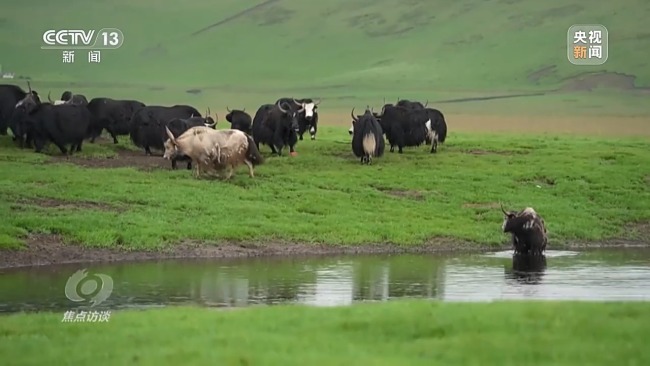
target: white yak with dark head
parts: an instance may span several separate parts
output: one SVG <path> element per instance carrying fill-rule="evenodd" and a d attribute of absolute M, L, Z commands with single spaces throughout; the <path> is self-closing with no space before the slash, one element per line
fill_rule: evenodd
<path fill-rule="evenodd" d="M 527 207 L 519 212 L 515 211 L 506 211 L 501 205 L 501 209 L 504 214 L 504 220 L 502 226 L 503 233 L 510 233 L 512 237 L 512 243 L 515 254 L 523 254 L 542 255 L 546 248 L 547 244 L 547 231 L 544 220 L 532 207 Z"/>

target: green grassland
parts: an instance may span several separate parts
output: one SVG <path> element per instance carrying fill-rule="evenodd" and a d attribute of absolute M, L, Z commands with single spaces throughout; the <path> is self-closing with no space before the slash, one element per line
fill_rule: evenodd
<path fill-rule="evenodd" d="M 305 141 L 298 146 L 298 156 L 270 157 L 268 147 L 261 148 L 268 161 L 256 169 L 256 178 L 250 179 L 244 166 L 240 167 L 232 181 L 195 180 L 185 168 L 170 172 L 167 162 L 157 156 L 164 169 L 142 170 L 132 167 L 109 169 L 84 168 L 73 164 L 50 164 L 46 155 L 10 147 L 9 138 L 4 139 L 0 154 L 3 178 L 0 182 L 0 212 L 4 218 L 0 228 L 0 241 L 5 247 L 18 245 L 19 238 L 30 232 L 61 234 L 68 240 L 94 246 L 123 245 L 128 248 L 150 248 L 187 239 L 206 241 L 235 240 L 250 241 L 289 240 L 309 243 L 348 244 L 379 243 L 416 244 L 445 237 L 487 244 L 502 244 L 506 239 L 500 229 L 502 217 L 498 201 L 515 210 L 532 205 L 546 219 L 552 246 L 575 240 L 596 240 L 619 235 L 628 236 L 636 234 L 620 232 L 626 223 L 650 219 L 650 199 L 647 164 L 650 159 L 650 143 L 645 139 L 599 139 L 579 137 L 455 134 L 451 143 L 441 146 L 438 154 L 431 155 L 426 147 L 406 149 L 403 155 L 388 152 L 371 166 L 362 166 L 352 154 L 347 130 L 340 127 L 322 128 L 318 142 Z M 121 146 L 86 144 L 83 154 L 98 157 L 111 155 Z M 56 199 L 59 205 L 41 205 L 42 199 Z"/>
<path fill-rule="evenodd" d="M 63 313 L 20 314 L 0 317 L 0 354 L 14 366 L 50 363 L 109 365 L 120 364 L 165 365 L 192 364 L 199 365 L 341 365 L 350 363 L 368 365 L 549 365 L 642 365 L 650 363 L 647 340 L 650 335 L 648 305 L 644 303 L 500 302 L 486 304 L 398 301 L 382 304 L 365 304 L 342 308 L 315 308 L 299 306 L 283 306 L 222 311 L 183 307 L 150 310 L 113 312 L 107 323 L 62 323 Z"/>
<path fill-rule="evenodd" d="M 561 89 L 573 93 L 572 82 L 591 73 L 610 73 L 611 78 L 595 86 L 600 90 L 610 90 L 603 103 L 577 101 L 566 106 L 566 112 L 598 104 L 598 112 L 612 108 L 620 111 L 621 95 L 610 92 L 650 86 L 650 69 L 642 51 L 650 48 L 650 35 L 646 27 L 650 5 L 644 0 L 622 0 L 616 3 L 591 4 L 574 0 L 550 0 L 542 2 L 531 0 L 400 0 L 333 0 L 329 1 L 283 0 L 225 0 L 217 2 L 196 0 L 180 4 L 167 0 L 152 2 L 118 0 L 108 3 L 95 0 L 54 3 L 40 0 L 5 4 L 0 19 L 1 63 L 6 71 L 32 78 L 35 87 L 59 95 L 66 88 L 92 96 L 114 96 L 120 98 L 138 98 L 148 103 L 191 103 L 198 106 L 253 105 L 272 101 L 283 95 L 318 96 L 327 99 L 327 107 L 347 109 L 352 105 L 380 104 L 383 97 L 428 99 L 434 101 L 475 96 Z M 61 51 L 40 49 L 42 33 L 48 29 L 97 29 L 115 26 L 123 31 L 126 40 L 120 49 L 104 52 L 102 64 L 87 64 L 85 51 L 77 51 L 77 61 L 73 65 L 61 63 Z M 609 59 L 605 65 L 588 67 L 570 65 L 565 52 L 568 27 L 577 23 L 602 23 L 609 29 Z M 540 110 L 549 110 L 555 99 L 541 96 L 534 106 Z M 647 103 L 639 102 L 644 108 L 637 113 L 648 113 Z M 199 89 L 201 93 L 189 94 L 190 89 Z"/>
<path fill-rule="evenodd" d="M 0 225 L 0 246 L 15 247 L 28 232 L 61 234 L 65 239 L 93 246 L 153 247 L 182 240 L 280 240 L 357 244 L 372 242 L 419 243 L 443 236 L 489 244 L 503 243 L 497 201 L 512 208 L 535 207 L 548 221 L 552 243 L 636 234 L 621 232 L 625 223 L 650 219 L 647 166 L 650 159 L 647 139 L 605 140 L 570 137 L 462 134 L 453 128 L 454 114 L 541 115 L 648 116 L 650 107 L 643 90 L 650 82 L 648 63 L 639 51 L 650 46 L 645 24 L 650 8 L 643 0 L 593 6 L 576 1 L 479 1 L 475 0 L 403 1 L 334 0 L 325 2 L 288 0 L 262 2 L 239 0 L 185 2 L 180 6 L 170 1 L 144 2 L 69 1 L 55 4 L 38 0 L 25 5 L 7 3 L 0 18 L 3 69 L 31 78 L 34 88 L 58 97 L 63 90 L 162 104 L 186 103 L 222 112 L 226 105 L 254 111 L 257 105 L 288 95 L 322 97 L 321 113 L 380 105 L 384 97 L 439 101 L 472 97 L 560 90 L 543 96 L 464 103 L 433 103 L 446 114 L 451 131 L 448 142 L 435 157 L 423 147 L 408 150 L 404 155 L 388 154 L 371 167 L 361 167 L 352 156 L 346 129 L 323 125 L 317 142 L 301 141 L 297 158 L 271 158 L 257 170 L 257 179 L 249 179 L 242 170 L 231 183 L 193 180 L 186 170 L 88 169 L 75 165 L 48 164 L 48 157 L 16 149 L 7 138 L 0 139 L 0 212 L 5 218 Z M 115 26 L 123 31 L 126 43 L 118 50 L 106 51 L 101 64 L 88 64 L 80 51 L 74 65 L 61 64 L 60 51 L 40 50 L 41 34 L 48 29 L 96 29 Z M 566 32 L 575 23 L 603 23 L 609 28 L 610 54 L 607 64 L 595 67 L 572 66 L 566 58 Z M 116 155 L 116 147 L 86 144 L 83 155 L 101 157 Z M 600 74 L 592 92 L 583 92 L 578 79 Z M 38 202 L 46 197 L 72 203 L 48 208 Z"/>

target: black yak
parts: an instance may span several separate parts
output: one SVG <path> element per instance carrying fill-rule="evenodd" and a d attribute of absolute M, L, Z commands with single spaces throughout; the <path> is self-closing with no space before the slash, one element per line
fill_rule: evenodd
<path fill-rule="evenodd" d="M 283 148 L 288 145 L 290 150 L 290 155 L 295 155 L 295 146 L 298 140 L 297 133 L 299 129 L 298 120 L 298 115 L 305 109 L 293 103 L 283 103 L 279 102 L 273 105 L 267 104 L 260 106 L 253 120 L 252 135 L 258 149 L 260 144 L 267 144 L 271 149 L 273 154 L 282 155 Z"/>
<path fill-rule="evenodd" d="M 352 140 L 352 148 L 354 155 L 361 158 L 360 163 L 370 165 L 373 157 L 380 157 L 384 154 L 385 145 L 382 128 L 379 123 L 373 115 L 368 107 L 364 114 L 358 117 L 354 116 L 354 107 L 351 112 L 352 122 L 352 126 L 349 131 L 353 135 Z"/>
<path fill-rule="evenodd" d="M 502 226 L 503 233 L 510 233 L 512 237 L 512 243 L 515 254 L 523 254 L 542 255 L 546 248 L 547 242 L 547 231 L 543 218 L 531 207 L 527 207 L 519 212 L 513 211 L 506 211 L 501 205 L 501 209 L 504 215 L 504 220 Z"/>
<path fill-rule="evenodd" d="M 241 110 L 230 110 L 227 106 L 228 113 L 225 118 L 231 124 L 231 128 L 239 130 L 249 135 L 252 135 L 252 119 L 250 115 L 245 112 L 245 108 Z"/>

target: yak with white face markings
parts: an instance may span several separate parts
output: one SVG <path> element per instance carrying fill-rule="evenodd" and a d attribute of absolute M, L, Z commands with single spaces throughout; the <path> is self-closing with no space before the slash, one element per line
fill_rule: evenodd
<path fill-rule="evenodd" d="M 299 140 L 303 141 L 303 136 L 308 130 L 312 140 L 315 140 L 318 127 L 318 114 L 317 109 L 322 100 L 319 99 L 315 100 L 308 98 L 301 99 L 287 98 L 282 98 L 277 101 L 278 102 L 289 104 L 293 103 L 301 108 L 303 111 L 298 114 L 298 130 L 297 132 Z"/>
<path fill-rule="evenodd" d="M 511 233 L 513 247 L 515 254 L 523 254 L 542 255 L 546 248 L 547 244 L 547 231 L 544 219 L 531 207 L 527 207 L 520 211 L 507 211 L 502 207 L 500 207 L 505 217 L 502 226 L 503 233 Z"/>

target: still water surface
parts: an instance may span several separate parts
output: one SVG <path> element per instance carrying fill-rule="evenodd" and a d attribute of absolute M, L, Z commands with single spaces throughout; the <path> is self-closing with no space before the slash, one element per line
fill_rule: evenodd
<path fill-rule="evenodd" d="M 424 298 L 448 301 L 485 301 L 511 299 L 581 300 L 615 300 L 650 301 L 650 249 L 618 249 L 581 252 L 549 251 L 543 260 L 515 260 L 510 251 L 482 254 L 448 256 L 430 255 L 354 256 L 280 259 L 274 258 L 235 260 L 171 260 L 101 265 L 96 264 L 55 266 L 37 268 L 0 270 L 0 313 L 41 310 L 62 311 L 76 309 L 88 309 L 88 301 L 74 302 L 65 297 L 67 279 L 78 270 L 86 268 L 90 275 L 101 273 L 112 277 L 113 289 L 107 299 L 92 309 L 97 310 L 195 304 L 210 307 L 241 307 L 260 304 L 299 303 L 320 306 L 346 305 L 361 301 L 383 301 L 400 298 Z M 92 276 L 81 281 L 72 291 L 87 299 L 96 295 L 101 288 Z"/>

